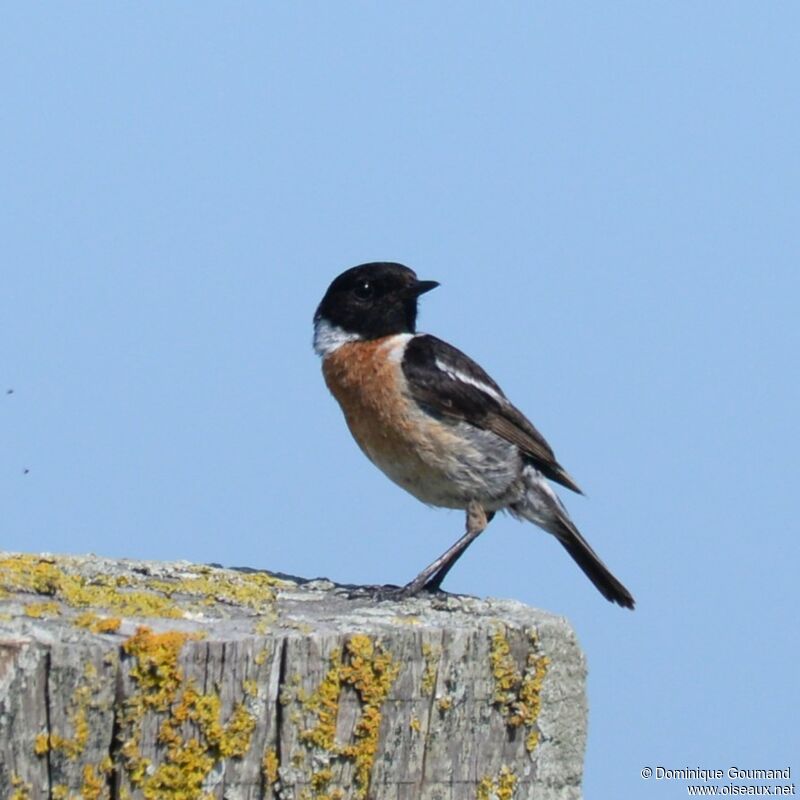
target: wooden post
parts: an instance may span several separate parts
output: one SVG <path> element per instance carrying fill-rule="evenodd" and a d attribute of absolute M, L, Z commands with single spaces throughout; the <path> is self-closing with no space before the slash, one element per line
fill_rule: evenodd
<path fill-rule="evenodd" d="M 0 554 L 0 797 L 21 800 L 176 799 L 289 800 L 577 800 L 580 790 L 586 731 L 585 662 L 573 632 L 564 619 L 511 602 L 446 595 L 399 601 L 349 599 L 345 590 L 327 581 L 287 580 L 262 572 L 173 563 L 132 562 L 99 558 Z"/>

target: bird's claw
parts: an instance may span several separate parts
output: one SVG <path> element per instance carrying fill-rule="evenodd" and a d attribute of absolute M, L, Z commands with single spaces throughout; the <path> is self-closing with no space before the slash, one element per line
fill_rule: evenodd
<path fill-rule="evenodd" d="M 424 584 L 418 584 L 414 580 L 404 586 L 389 585 L 368 585 L 347 587 L 344 594 L 349 599 L 369 599 L 375 602 L 393 601 L 397 602 L 424 594 L 429 596 L 445 594 L 438 585 Z"/>

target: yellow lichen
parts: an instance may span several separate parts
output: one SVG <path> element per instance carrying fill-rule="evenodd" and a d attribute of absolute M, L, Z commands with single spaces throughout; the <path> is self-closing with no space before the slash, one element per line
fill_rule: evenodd
<path fill-rule="evenodd" d="M 32 784 L 25 782 L 23 779 L 16 775 L 12 775 L 11 781 L 12 787 L 14 790 L 9 800 L 31 800 Z"/>
<path fill-rule="evenodd" d="M 444 695 L 437 700 L 437 706 L 440 712 L 444 713 L 450 710 L 453 704 L 453 700 L 452 696 L 448 695 Z"/>
<path fill-rule="evenodd" d="M 184 676 L 177 662 L 183 645 L 191 636 L 187 633 L 172 631 L 161 633 L 155 633 L 148 627 L 140 626 L 134 635 L 123 643 L 123 651 L 134 658 L 135 662 L 130 671 L 132 679 L 138 684 L 139 690 L 138 697 L 145 706 L 160 711 L 166 711 L 182 682 Z"/>
<path fill-rule="evenodd" d="M 164 712 L 169 710 L 183 682 L 183 674 L 178 662 L 181 649 L 189 637 L 187 633 L 175 632 L 155 633 L 147 627 L 141 627 L 123 645 L 124 652 L 135 659 L 129 673 L 137 685 L 137 693 L 128 700 L 125 713 L 122 719 L 122 732 L 128 737 L 123 741 L 121 752 L 129 780 L 136 787 L 141 788 L 145 797 L 157 797 L 157 792 L 167 787 L 175 787 L 180 776 L 184 789 L 196 788 L 189 775 L 182 772 L 179 777 L 179 762 L 186 766 L 176 748 L 166 754 L 169 764 L 156 775 L 156 770 L 152 769 L 150 761 L 142 756 L 139 744 L 143 715 L 149 711 Z M 159 735 L 163 742 L 163 724 Z"/>
<path fill-rule="evenodd" d="M 316 724 L 300 733 L 300 741 L 310 748 L 317 748 L 326 755 L 345 759 L 353 763 L 355 772 L 355 799 L 362 800 L 368 795 L 371 772 L 378 746 L 382 714 L 381 710 L 399 670 L 391 655 L 367 636 L 355 633 L 346 644 L 344 658 L 340 650 L 335 650 L 330 657 L 331 665 L 319 687 L 304 703 L 305 710 L 314 714 Z M 352 744 L 343 745 L 336 742 L 336 727 L 340 695 L 344 686 L 355 690 L 360 702 L 360 714 L 355 725 Z M 317 795 L 318 800 L 335 798 L 338 789 L 324 795 Z M 312 786 L 314 781 L 315 771 L 312 775 Z"/>
<path fill-rule="evenodd" d="M 153 579 L 148 581 L 148 587 L 162 592 L 169 597 L 176 594 L 192 596 L 199 599 L 208 605 L 222 602 L 264 613 L 271 611 L 275 598 L 275 588 L 289 585 L 288 583 L 272 577 L 262 572 L 232 572 L 203 567 L 197 567 L 192 569 L 197 574 L 175 580 Z"/>
<path fill-rule="evenodd" d="M 324 768 L 314 773 L 311 778 L 311 785 L 314 790 L 318 792 L 325 789 L 332 779 L 333 777 L 333 771 L 329 768 Z"/>
<path fill-rule="evenodd" d="M 397 624 L 401 624 L 413 626 L 418 626 L 423 624 L 418 615 L 413 614 L 409 615 L 392 616 L 391 621 Z"/>
<path fill-rule="evenodd" d="M 154 633 L 149 628 L 141 628 L 123 646 L 125 652 L 136 660 L 130 669 L 130 675 L 137 685 L 137 692 L 128 702 L 123 721 L 123 733 L 126 737 L 121 749 L 129 779 L 147 800 L 166 798 L 185 800 L 210 797 L 202 791 L 203 784 L 216 763 L 224 759 L 243 757 L 249 748 L 256 725 L 256 719 L 241 702 L 235 706 L 227 722 L 223 723 L 220 697 L 217 692 L 201 693 L 193 681 L 185 681 L 179 662 L 180 653 L 187 640 L 200 638 L 196 635 L 177 632 Z M 153 765 L 141 755 L 139 738 L 142 727 L 142 716 L 147 713 L 156 713 L 163 717 L 158 730 L 158 742 L 166 749 L 162 763 Z M 197 736 L 187 736 L 184 725 L 191 723 L 197 732 Z"/>
<path fill-rule="evenodd" d="M 329 790 L 324 786 L 319 786 L 317 781 L 312 778 L 311 790 L 305 789 L 300 792 L 299 800 L 345 800 L 346 795 L 343 789 L 339 788 L 334 788 Z"/>
<path fill-rule="evenodd" d="M 182 607 L 172 599 L 177 596 L 187 597 L 198 606 L 209 606 L 227 603 L 247 609 L 260 615 L 259 624 L 266 626 L 275 619 L 274 612 L 275 589 L 290 584 L 263 573 L 238 573 L 206 567 L 193 567 L 188 576 L 173 579 L 143 575 L 97 575 L 86 577 L 66 558 L 57 559 L 22 554 L 0 558 L 0 592 L 3 596 L 13 593 L 26 593 L 46 596 L 71 608 L 114 611 L 115 616 L 177 618 L 185 616 L 185 601 Z M 54 605 L 30 610 L 38 616 L 55 609 Z M 90 618 L 86 617 L 79 624 L 91 628 Z M 111 627 L 97 632 L 111 632 Z"/>
<path fill-rule="evenodd" d="M 366 798 L 369 787 L 369 780 L 379 741 L 380 725 L 382 716 L 381 709 L 399 672 L 399 665 L 394 662 L 390 654 L 379 647 L 375 647 L 368 636 L 359 634 L 352 637 L 346 646 L 350 661 L 342 666 L 341 675 L 342 681 L 355 689 L 362 704 L 361 715 L 356 725 L 354 733 L 357 744 L 344 748 L 341 754 L 355 759 L 357 792 L 356 798 Z"/>
<path fill-rule="evenodd" d="M 209 747 L 216 756 L 223 758 L 241 758 L 249 748 L 253 732 L 256 726 L 255 717 L 240 703 L 235 706 L 227 723 L 223 725 L 221 721 L 221 702 L 218 694 L 192 695 L 188 688 L 181 703 L 187 708 L 186 718 L 197 723 Z"/>
<path fill-rule="evenodd" d="M 278 698 L 281 705 L 286 706 L 296 700 L 305 705 L 310 699 L 308 695 L 302 687 L 302 678 L 299 673 L 295 673 L 284 682 L 280 689 Z"/>
<path fill-rule="evenodd" d="M 92 685 L 88 683 L 78 686 L 70 701 L 71 710 L 68 719 L 73 732 L 73 736 L 65 736 L 52 731 L 49 736 L 45 733 L 37 734 L 34 745 L 34 751 L 36 755 L 43 755 L 50 751 L 62 752 L 69 760 L 75 760 L 84 753 L 89 737 L 89 727 L 87 713 L 91 700 Z"/>
<path fill-rule="evenodd" d="M 495 682 L 493 702 L 504 717 L 508 726 L 514 728 L 518 727 L 533 728 L 538 718 L 541 706 L 541 690 L 549 663 L 549 658 L 538 653 L 538 645 L 535 633 L 530 634 L 531 647 L 527 654 L 524 670 L 520 670 L 511 654 L 510 646 L 504 629 L 500 626 L 491 637 L 490 656 L 493 677 Z M 539 741 L 539 732 L 534 728 L 526 736 L 526 747 L 530 753 L 535 749 Z"/>
<path fill-rule="evenodd" d="M 203 744 L 198 739 L 190 739 L 167 749 L 166 760 L 157 766 L 154 772 L 146 776 L 141 782 L 142 793 L 146 800 L 164 800 L 164 798 L 175 798 L 175 800 L 209 800 L 214 796 L 201 791 L 206 777 L 214 765 L 214 760 L 207 752 Z"/>
<path fill-rule="evenodd" d="M 422 694 L 428 696 L 432 695 L 435 687 L 439 661 L 442 652 L 428 643 L 422 643 L 422 654 L 424 658 L 425 666 L 421 682 L 421 690 Z"/>
<path fill-rule="evenodd" d="M 84 765 L 82 776 L 83 780 L 81 788 L 81 796 L 82 800 L 100 800 L 108 797 L 108 787 L 105 773 L 109 772 L 111 768 L 110 759 L 104 760 L 98 768 L 90 764 Z"/>
<path fill-rule="evenodd" d="M 278 617 L 274 610 L 270 610 L 262 613 L 256 622 L 253 627 L 253 633 L 258 636 L 265 636 L 277 621 Z"/>
<path fill-rule="evenodd" d="M 276 749 L 268 749 L 264 754 L 262 762 L 262 772 L 267 782 L 270 786 L 276 783 L 279 778 L 279 771 L 280 763 Z"/>
<path fill-rule="evenodd" d="M 38 756 L 46 754 L 50 748 L 49 735 L 46 733 L 39 733 L 36 737 L 34 743 L 34 753 Z"/>
<path fill-rule="evenodd" d="M 70 573 L 50 558 L 21 554 L 0 559 L 0 587 L 9 592 L 32 593 L 51 597 L 73 608 L 105 608 L 113 610 L 124 616 L 180 617 L 184 614 L 175 604 L 158 592 L 150 591 L 145 588 L 133 591 L 122 588 L 128 584 L 127 579 L 102 576 L 90 579 L 80 575 Z"/>
<path fill-rule="evenodd" d="M 56 594 L 61 580 L 62 572 L 55 564 L 54 559 L 25 555 L 19 555 L 0 559 L 0 586 L 8 592 L 23 591 L 52 596 Z"/>
<path fill-rule="evenodd" d="M 72 622 L 75 626 L 86 628 L 95 633 L 115 633 L 121 626 L 122 620 L 117 617 L 101 617 L 90 611 L 86 611 L 73 619 Z"/>
<path fill-rule="evenodd" d="M 413 731 L 417 733 L 421 732 L 422 725 L 420 719 L 414 714 L 409 721 L 409 728 Z"/>
<path fill-rule="evenodd" d="M 312 745 L 331 753 L 336 750 L 335 736 L 339 697 L 341 689 L 341 650 L 337 649 L 332 652 L 330 659 L 332 665 L 319 687 L 305 703 L 306 710 L 313 712 L 316 717 L 316 725 L 300 733 L 300 741 Z"/>
<path fill-rule="evenodd" d="M 115 669 L 118 666 L 120 657 L 118 651 L 115 649 L 107 651 L 103 658 L 103 663 Z"/>
<path fill-rule="evenodd" d="M 502 766 L 500 771 L 496 778 L 489 776 L 482 778 L 478 785 L 477 796 L 477 800 L 512 800 L 518 779 L 510 769 L 506 766 Z"/>
<path fill-rule="evenodd" d="M 34 618 L 40 618 L 47 615 L 54 616 L 59 615 L 61 611 L 60 605 L 56 602 L 52 601 L 37 603 L 29 603 L 25 605 L 24 610 L 25 615 Z"/>

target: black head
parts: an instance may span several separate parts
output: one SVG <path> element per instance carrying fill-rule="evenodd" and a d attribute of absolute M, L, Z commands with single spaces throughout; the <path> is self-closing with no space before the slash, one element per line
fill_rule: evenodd
<path fill-rule="evenodd" d="M 400 264 L 388 262 L 375 262 L 354 267 L 342 273 L 331 284 L 317 309 L 314 319 L 317 328 L 322 321 L 349 334 L 353 334 L 366 339 L 373 339 L 398 333 L 415 333 L 418 296 L 440 285 L 434 281 L 420 281 L 412 270 Z"/>

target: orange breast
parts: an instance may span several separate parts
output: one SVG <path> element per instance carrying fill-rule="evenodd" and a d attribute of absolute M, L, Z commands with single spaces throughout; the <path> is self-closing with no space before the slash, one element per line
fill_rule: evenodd
<path fill-rule="evenodd" d="M 399 361 L 407 337 L 390 336 L 371 341 L 346 343 L 323 360 L 323 373 L 328 387 L 341 406 L 352 434 L 368 456 L 380 466 L 386 460 L 415 458 L 414 444 L 420 437 L 420 412 L 408 398 L 404 387 L 405 381 Z"/>

